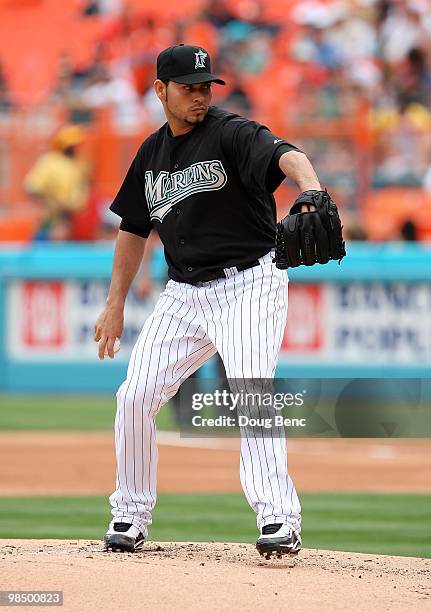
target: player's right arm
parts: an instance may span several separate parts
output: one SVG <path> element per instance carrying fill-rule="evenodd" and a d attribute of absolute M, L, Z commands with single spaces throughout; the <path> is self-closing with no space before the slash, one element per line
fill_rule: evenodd
<path fill-rule="evenodd" d="M 145 298 L 150 295 L 153 289 L 153 284 L 150 272 L 150 265 L 154 251 L 160 244 L 160 240 L 156 231 L 152 231 L 148 237 L 142 262 L 141 271 L 140 276 L 138 273 L 138 278 L 135 287 L 137 294 L 142 297 Z"/>
<path fill-rule="evenodd" d="M 120 338 L 123 330 L 124 314 L 124 307 L 127 294 L 141 263 L 145 248 L 146 238 L 120 229 L 118 235 L 115 250 L 111 281 L 106 306 L 96 321 L 94 338 L 98 345 L 98 357 L 103 361 L 106 349 L 110 359 L 114 358 L 114 344 L 116 337 Z"/>
<path fill-rule="evenodd" d="M 145 165 L 141 158 L 145 142 L 139 150 L 128 171 L 121 187 L 110 207 L 110 209 L 122 218 L 116 244 L 111 282 L 107 302 L 105 308 L 99 316 L 95 325 L 95 341 L 99 342 L 98 352 L 99 358 L 103 361 L 106 349 L 110 358 L 114 358 L 114 341 L 122 336 L 124 317 L 124 307 L 127 294 L 141 264 L 147 240 L 153 227 L 146 201 L 144 184 L 141 170 Z"/>

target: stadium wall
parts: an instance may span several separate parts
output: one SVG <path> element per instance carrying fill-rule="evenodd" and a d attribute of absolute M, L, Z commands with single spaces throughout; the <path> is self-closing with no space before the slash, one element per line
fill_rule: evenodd
<path fill-rule="evenodd" d="M 348 246 L 349 255 L 339 266 L 335 261 L 325 266 L 303 267 L 290 271 L 289 323 L 286 328 L 277 375 L 299 377 L 429 377 L 431 373 L 431 248 L 423 244 L 391 243 L 378 244 L 356 243 Z M 166 270 L 162 251 L 156 252 L 151 265 L 151 273 L 155 283 L 155 291 L 148 299 L 142 299 L 132 290 L 127 302 L 125 325 L 121 350 L 114 360 L 98 361 L 93 338 L 93 324 L 105 301 L 111 270 L 113 251 L 112 244 L 94 244 L 3 246 L 0 252 L 0 391 L 113 392 L 124 378 L 131 348 L 166 279 Z M 212 363 L 204 366 L 202 376 L 212 376 Z"/>

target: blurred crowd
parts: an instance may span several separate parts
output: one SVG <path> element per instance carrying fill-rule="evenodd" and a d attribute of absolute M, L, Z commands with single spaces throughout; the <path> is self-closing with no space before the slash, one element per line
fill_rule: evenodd
<path fill-rule="evenodd" d="M 225 88 L 214 87 L 214 103 L 271 124 L 271 119 L 280 119 L 288 132 L 289 125 L 300 133 L 301 126 L 341 119 L 354 122 L 365 113 L 372 135 L 372 167 L 370 182 L 375 188 L 391 185 L 422 186 L 431 193 L 431 0 L 300 0 L 263 2 L 259 0 L 203 0 L 194 11 L 170 21 L 145 8 L 146 2 L 129 4 L 126 0 L 81 0 L 75 3 L 81 20 L 100 24 L 86 62 L 76 62 L 68 52 L 61 53 L 45 102 L 59 103 L 66 108 L 68 121 L 83 126 L 91 124 L 99 108 L 109 107 L 118 133 L 128 134 L 138 131 L 142 124 L 158 127 L 164 120 L 161 107 L 152 90 L 156 57 L 161 49 L 179 42 L 198 43 L 209 51 L 218 70 L 229 85 Z M 314 137 L 309 134 L 294 142 L 305 148 L 325 183 L 337 185 L 346 198 L 354 201 L 358 180 L 358 153 L 349 139 Z M 8 82 L 8 72 L 0 67 L 0 115 L 5 122 L 20 104 Z M 279 4 L 280 16 L 268 8 Z M 352 236 L 367 236 L 356 228 Z M 27 193 L 32 194 L 29 178 L 26 185 Z M 360 211 L 359 202 L 353 208 Z"/>

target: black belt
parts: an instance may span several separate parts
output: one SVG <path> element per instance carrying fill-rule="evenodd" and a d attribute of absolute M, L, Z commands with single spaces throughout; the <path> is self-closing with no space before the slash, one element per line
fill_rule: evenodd
<path fill-rule="evenodd" d="M 239 272 L 256 266 L 260 264 L 259 260 L 254 260 L 252 262 L 237 266 L 235 266 Z"/>
<path fill-rule="evenodd" d="M 235 266 L 229 266 L 225 268 L 215 269 L 217 270 L 212 271 L 206 279 L 201 281 L 197 281 L 194 283 L 189 284 L 195 284 L 197 285 L 203 282 L 207 282 L 218 279 L 223 278 L 229 278 L 229 273 L 227 276 L 224 269 L 235 268 L 239 272 L 260 265 L 259 260 L 253 260 L 253 261 L 242 264 Z"/>

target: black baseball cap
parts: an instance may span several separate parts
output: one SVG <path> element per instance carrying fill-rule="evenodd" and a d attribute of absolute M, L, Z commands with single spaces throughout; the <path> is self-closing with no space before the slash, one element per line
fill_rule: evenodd
<path fill-rule="evenodd" d="M 225 81 L 211 73 L 211 63 L 209 53 L 201 47 L 181 44 L 167 48 L 160 53 L 157 59 L 157 78 L 163 81 L 171 80 L 183 84 L 193 84 L 205 82 L 214 82 L 225 86 Z"/>

